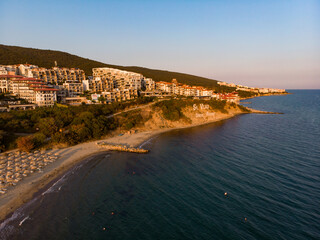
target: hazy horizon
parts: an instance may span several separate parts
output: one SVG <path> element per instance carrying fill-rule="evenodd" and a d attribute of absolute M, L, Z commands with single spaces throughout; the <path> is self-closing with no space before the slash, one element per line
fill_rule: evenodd
<path fill-rule="evenodd" d="M 83 57 L 114 65 L 135 66 L 179 72 L 250 86 L 295 89 L 320 89 L 320 2 L 315 0 L 299 1 L 231 1 L 163 1 L 159 2 L 135 1 L 70 1 L 66 2 L 58 1 L 53 2 L 33 1 L 24 2 L 3 0 L 0 4 L 0 18 L 3 23 L 0 27 L 1 37 L 1 44 L 63 51 Z"/>

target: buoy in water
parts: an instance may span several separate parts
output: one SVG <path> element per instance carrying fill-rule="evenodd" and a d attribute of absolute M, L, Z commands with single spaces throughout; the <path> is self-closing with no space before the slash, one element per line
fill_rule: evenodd
<path fill-rule="evenodd" d="M 244 220 L 247 221 L 247 218 L 245 216 Z"/>
<path fill-rule="evenodd" d="M 103 230 L 104 231 L 107 229 L 104 227 Z"/>
<path fill-rule="evenodd" d="M 229 194 L 226 192 L 225 191 L 224 196 L 227 196 Z"/>

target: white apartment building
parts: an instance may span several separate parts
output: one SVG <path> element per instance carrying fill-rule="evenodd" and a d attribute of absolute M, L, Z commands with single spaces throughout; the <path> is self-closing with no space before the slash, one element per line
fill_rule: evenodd
<path fill-rule="evenodd" d="M 17 66 L 17 73 L 20 75 L 31 78 L 33 77 L 32 69 L 38 68 L 36 67 L 38 66 L 27 64 L 20 64 L 18 65 Z"/>
<path fill-rule="evenodd" d="M 102 89 L 102 91 L 110 91 L 114 88 L 123 89 L 135 89 L 137 90 L 141 89 L 143 82 L 144 78 L 142 74 L 127 71 L 111 68 L 93 68 L 93 84 L 100 85 Z M 95 89 L 94 85 L 93 87 L 93 91 Z"/>
<path fill-rule="evenodd" d="M 34 91 L 36 94 L 35 102 L 39 107 L 44 106 L 53 106 L 54 104 L 57 100 L 56 90 L 52 88 L 41 88 L 37 89 L 34 89 Z"/>
<path fill-rule="evenodd" d="M 6 77 L 0 76 L 0 86 L 6 80 L 7 88 L 1 91 L 9 92 L 15 95 L 20 98 L 27 100 L 28 102 L 37 104 L 39 106 L 52 106 L 57 99 L 56 94 L 57 89 L 52 88 L 48 86 L 42 81 L 38 79 L 31 78 L 27 78 L 20 76 L 11 76 L 7 75 Z"/>

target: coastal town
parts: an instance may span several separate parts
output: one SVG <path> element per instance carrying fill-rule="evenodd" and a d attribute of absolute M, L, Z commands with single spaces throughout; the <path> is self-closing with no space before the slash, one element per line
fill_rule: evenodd
<path fill-rule="evenodd" d="M 320 0 L 198 1 L 177 1 L 98 0 L 82 1 L 0 0 L 1 37 L 0 42 L 0 240 L 93 240 L 98 239 L 126 240 L 297 239 L 320 239 L 320 46 Z"/>
<path fill-rule="evenodd" d="M 254 88 L 221 82 L 217 85 L 235 88 L 232 92 L 220 92 L 200 86 L 192 86 L 180 83 L 174 78 L 171 82 L 157 81 L 146 77 L 139 73 L 112 68 L 92 68 L 92 76 L 86 76 L 83 69 L 58 67 L 55 61 L 55 66 L 49 69 L 30 64 L 0 65 L 0 112 L 35 109 L 41 107 L 51 107 L 57 104 L 61 106 L 76 106 L 83 105 L 90 106 L 105 104 L 105 106 L 111 105 L 116 102 L 129 102 L 140 97 L 154 98 L 166 100 L 177 98 L 197 101 L 218 100 L 213 107 L 220 111 L 225 110 L 225 103 L 231 104 L 239 115 L 243 110 L 237 108 L 240 98 L 237 91 L 245 91 L 263 95 L 267 94 L 284 93 L 285 89 Z M 32 152 L 16 151 L 5 153 L 0 156 L 0 193 L 5 193 L 8 187 L 16 185 L 23 178 L 34 172 L 41 172 L 44 167 L 58 158 L 58 154 L 44 149 L 40 151 L 36 150 Z M 83 129 L 89 130 L 91 128 L 104 127 L 107 134 L 110 130 L 105 119 L 100 125 L 94 126 L 90 121 L 90 126 L 85 126 L 81 124 L 71 128 L 58 128 L 53 118 L 46 118 L 47 122 L 44 128 L 43 121 L 32 128 L 29 124 L 27 129 L 36 129 L 39 133 L 31 133 L 34 139 L 38 138 L 42 140 L 32 140 L 32 147 L 38 141 L 44 144 L 54 136 L 55 143 L 64 142 L 75 144 L 74 138 L 80 134 Z M 189 119 L 200 124 L 206 122 L 220 119 L 209 105 L 199 102 L 192 105 L 192 114 Z M 167 106 L 163 106 L 167 111 L 164 116 L 167 120 L 176 121 L 186 114 L 175 108 L 169 109 L 173 103 L 167 103 Z M 135 152 L 146 152 L 148 150 L 136 149 L 120 145 L 106 147 L 112 150 Z M 123 128 L 130 131 L 137 123 L 124 119 Z M 105 133 L 101 132 L 90 137 L 81 137 L 78 142 L 101 137 Z M 167 123 L 162 122 L 152 123 L 159 128 L 169 128 Z M 8 128 L 19 129 L 18 124 L 15 128 L 12 124 Z M 109 115 L 107 119 L 116 115 L 121 118 L 118 113 L 113 115 Z M 46 129 L 53 129 L 51 133 L 46 133 Z M 156 116 L 157 121 L 164 117 Z M 234 115 L 230 114 L 222 117 L 229 117 Z M 28 130 L 21 125 L 24 131 Z M 23 137 L 19 139 L 28 140 Z M 151 114 L 147 119 L 152 118 Z M 184 122 L 180 126 L 185 126 Z M 118 123 L 120 128 L 122 124 Z"/>
<path fill-rule="evenodd" d="M 76 68 L 66 68 L 58 67 L 56 62 L 56 66 L 49 69 L 30 64 L 0 65 L 0 92 L 14 96 L 16 99 L 9 98 L 0 100 L 0 111 L 4 112 L 17 109 L 22 110 L 52 106 L 56 103 L 71 105 L 108 103 L 132 100 L 140 96 L 146 96 L 162 98 L 164 97 L 179 96 L 190 97 L 198 99 L 215 99 L 238 103 L 240 99 L 237 90 L 257 93 L 261 94 L 276 93 L 284 93 L 285 89 L 257 88 L 242 86 L 218 81 L 218 85 L 236 88 L 236 91 L 227 93 L 217 93 L 213 89 L 209 89 L 199 86 L 191 86 L 180 83 L 174 78 L 171 82 L 157 81 L 146 77 L 139 73 L 131 72 L 113 68 L 92 68 L 92 76 L 86 76 L 83 70 Z"/>

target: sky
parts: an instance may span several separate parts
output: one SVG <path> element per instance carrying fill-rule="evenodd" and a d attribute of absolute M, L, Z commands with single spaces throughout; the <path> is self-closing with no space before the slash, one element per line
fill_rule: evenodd
<path fill-rule="evenodd" d="M 50 1 L 0 0 L 0 44 L 65 51 L 69 53 L 111 64 L 130 66 L 138 66 L 186 73 L 249 86 L 294 89 L 320 89 L 320 0 L 196 0 L 172 1 L 132 0 L 96 0 L 86 1 L 60 0 Z"/>

